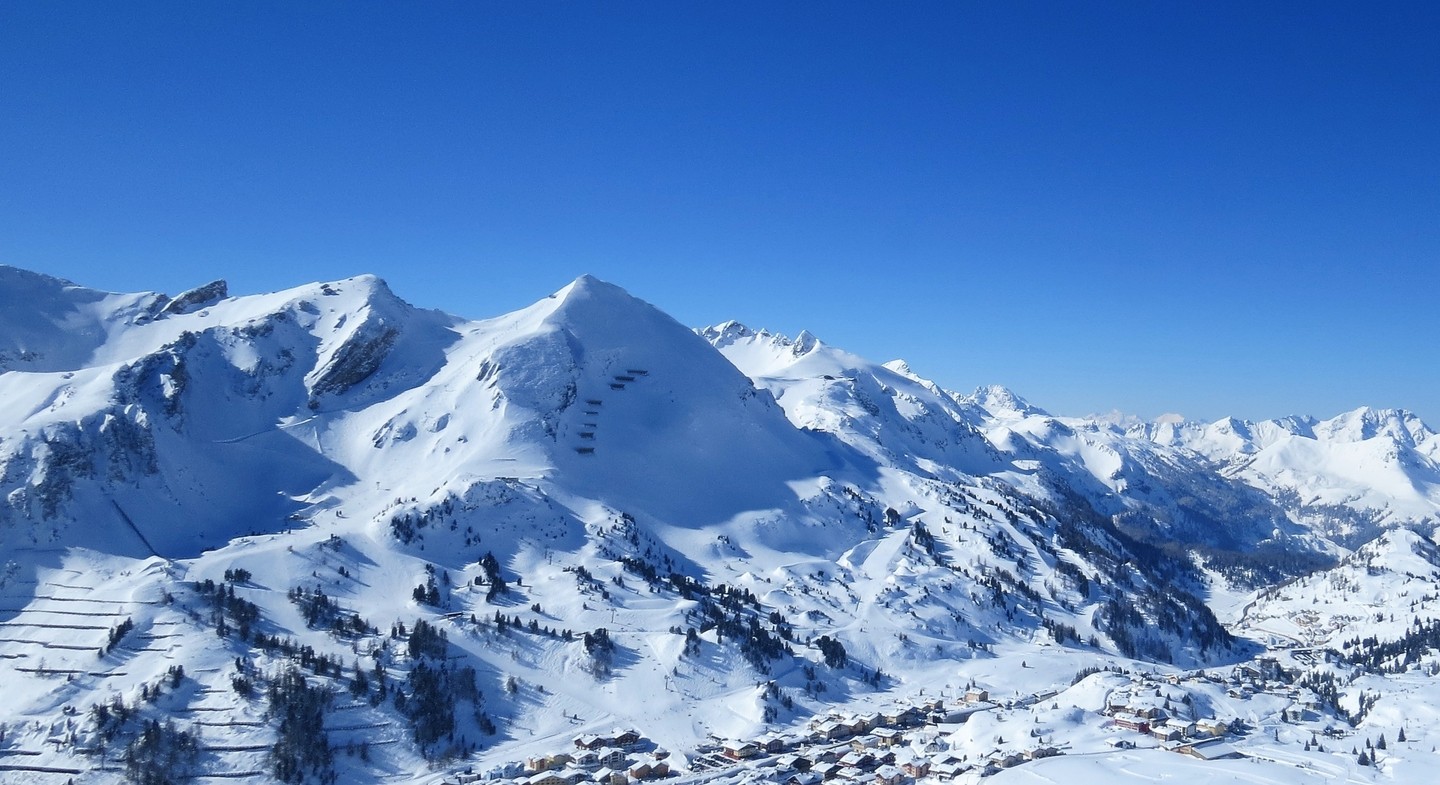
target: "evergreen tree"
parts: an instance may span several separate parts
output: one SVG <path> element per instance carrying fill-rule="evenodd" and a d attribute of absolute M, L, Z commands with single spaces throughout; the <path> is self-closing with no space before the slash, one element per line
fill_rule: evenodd
<path fill-rule="evenodd" d="M 297 668 L 291 667 L 272 682 L 267 692 L 269 715 L 279 718 L 277 742 L 271 747 L 270 760 L 273 774 L 278 781 L 298 784 L 313 776 L 323 781 L 333 776 L 333 756 L 324 727 L 324 712 L 331 700 L 331 694 L 322 687 L 309 684 Z"/>

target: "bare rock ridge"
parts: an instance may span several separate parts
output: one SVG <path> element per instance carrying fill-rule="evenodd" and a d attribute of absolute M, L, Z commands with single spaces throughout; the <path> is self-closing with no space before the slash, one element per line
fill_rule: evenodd
<path fill-rule="evenodd" d="M 168 314 L 182 314 L 189 313 L 224 299 L 228 296 L 228 283 L 223 280 L 217 280 L 183 293 L 166 303 L 161 312 Z"/>

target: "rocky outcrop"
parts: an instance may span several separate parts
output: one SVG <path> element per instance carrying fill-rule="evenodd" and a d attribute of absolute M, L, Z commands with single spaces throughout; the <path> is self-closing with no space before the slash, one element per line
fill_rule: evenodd
<path fill-rule="evenodd" d="M 228 297 L 228 284 L 224 279 L 214 281 L 187 291 L 177 296 L 164 305 L 162 314 L 183 314 L 190 313 L 215 303 Z"/>

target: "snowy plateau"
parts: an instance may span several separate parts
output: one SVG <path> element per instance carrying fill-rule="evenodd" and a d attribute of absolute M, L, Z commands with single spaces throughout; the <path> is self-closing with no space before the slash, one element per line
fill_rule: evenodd
<path fill-rule="evenodd" d="M 587 276 L 517 312 L 476 322 L 410 306 L 370 276 L 236 297 L 221 280 L 179 295 L 106 293 L 9 266 L 0 270 L 0 781 L 18 783 L 502 783 L 819 783 L 1434 782 L 1440 720 L 1440 437 L 1407 411 L 1360 409 L 1334 417 L 1204 423 L 1053 416 L 1001 386 L 957 394 L 924 379 L 899 360 L 877 365 L 804 333 L 790 338 L 731 322 L 694 331 L 615 286 Z"/>

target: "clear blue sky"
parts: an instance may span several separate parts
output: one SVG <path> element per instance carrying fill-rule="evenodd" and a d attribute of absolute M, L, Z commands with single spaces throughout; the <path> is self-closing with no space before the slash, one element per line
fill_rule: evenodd
<path fill-rule="evenodd" d="M 693 325 L 735 319 L 793 334 L 802 328 L 876 361 L 905 356 L 919 372 L 955 389 L 1003 382 L 1051 411 L 1268 417 L 1303 411 L 1326 416 L 1360 405 L 1409 407 L 1440 427 L 1440 329 L 1440 5 L 1433 3 L 887 3 L 493 2 L 72 3 L 13 0 L 0 4 L 0 260 L 104 289 L 177 291 L 222 276 L 241 294 L 373 271 L 413 303 L 482 318 L 530 303 L 585 271 L 615 282 Z"/>

